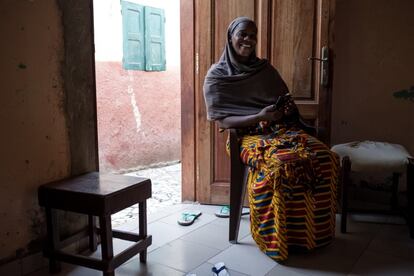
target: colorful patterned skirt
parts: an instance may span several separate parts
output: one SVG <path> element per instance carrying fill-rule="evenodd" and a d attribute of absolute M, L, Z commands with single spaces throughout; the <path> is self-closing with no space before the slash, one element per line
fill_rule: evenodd
<path fill-rule="evenodd" d="M 241 156 L 244 163 L 249 165 L 248 187 L 252 236 L 260 248 L 265 254 L 279 262 L 288 259 L 288 251 L 308 251 L 329 244 L 334 237 L 338 173 L 339 160 L 336 154 L 330 151 L 328 147 L 315 138 L 300 130 L 284 128 L 270 134 L 254 135 L 244 135 L 241 141 Z"/>

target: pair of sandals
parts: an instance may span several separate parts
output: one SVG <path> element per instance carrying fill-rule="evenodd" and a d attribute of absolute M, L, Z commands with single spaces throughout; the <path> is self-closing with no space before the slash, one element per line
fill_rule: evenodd
<path fill-rule="evenodd" d="M 186 211 L 182 213 L 180 218 L 177 221 L 178 224 L 183 226 L 187 226 L 192 225 L 197 218 L 201 216 L 202 212 L 197 210 L 193 210 L 191 211 Z M 230 214 L 230 207 L 229 205 L 225 205 L 220 208 L 215 214 L 217 217 L 224 218 L 229 218 Z M 244 211 L 243 210 L 242 215 L 248 215 L 250 211 Z"/>

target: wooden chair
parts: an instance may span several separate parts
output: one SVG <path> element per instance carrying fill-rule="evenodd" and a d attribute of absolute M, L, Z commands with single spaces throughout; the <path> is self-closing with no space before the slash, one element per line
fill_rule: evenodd
<path fill-rule="evenodd" d="M 239 136 L 236 129 L 229 129 L 230 143 L 230 160 L 231 164 L 230 169 L 230 201 L 229 236 L 229 243 L 237 243 L 241 216 L 242 212 L 243 204 L 247 183 L 248 170 L 249 170 L 248 166 L 245 166 L 240 159 L 240 153 Z M 298 119 L 299 127 L 305 131 L 309 134 L 315 136 L 316 134 L 316 128 L 308 125 L 300 118 Z"/>

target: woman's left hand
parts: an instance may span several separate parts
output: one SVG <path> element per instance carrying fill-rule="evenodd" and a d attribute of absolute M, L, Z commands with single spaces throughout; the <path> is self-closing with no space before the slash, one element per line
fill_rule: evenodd
<path fill-rule="evenodd" d="M 277 110 L 275 105 L 269 105 L 264 108 L 257 114 L 259 119 L 259 121 L 277 121 L 281 119 L 283 115 L 283 113 Z"/>

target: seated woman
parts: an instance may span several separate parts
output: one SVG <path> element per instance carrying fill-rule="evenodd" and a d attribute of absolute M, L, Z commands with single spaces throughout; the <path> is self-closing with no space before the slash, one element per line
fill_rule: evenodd
<path fill-rule="evenodd" d="M 256 57 L 255 48 L 257 41 L 257 27 L 253 21 L 245 17 L 240 17 L 231 22 L 228 28 L 225 49 L 218 63 L 212 65 L 206 77 L 204 85 L 204 94 L 209 120 L 217 121 L 220 128 L 237 128 L 241 136 L 241 160 L 250 167 L 248 179 L 248 189 L 251 219 L 251 233 L 253 238 L 264 253 L 277 261 L 287 260 L 289 250 L 309 250 L 326 245 L 332 241 L 335 231 L 336 193 L 337 186 L 338 158 L 327 146 L 297 127 L 299 113 L 291 97 L 287 96 L 288 88 L 274 67 L 266 60 Z"/>

